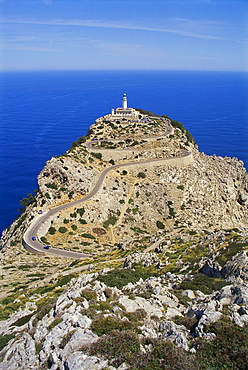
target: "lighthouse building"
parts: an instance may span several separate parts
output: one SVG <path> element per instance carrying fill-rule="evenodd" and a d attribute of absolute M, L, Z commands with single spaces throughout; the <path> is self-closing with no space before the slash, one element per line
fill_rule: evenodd
<path fill-rule="evenodd" d="M 124 92 L 124 94 L 122 98 L 122 107 L 116 108 L 117 109 L 112 109 L 111 114 L 112 117 L 120 118 L 137 119 L 139 118 L 139 114 L 141 114 L 133 108 L 128 108 L 128 103 L 127 96 Z"/>

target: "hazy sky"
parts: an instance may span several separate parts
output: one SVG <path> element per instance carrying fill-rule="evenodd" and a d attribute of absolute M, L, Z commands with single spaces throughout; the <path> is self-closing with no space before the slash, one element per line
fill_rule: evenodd
<path fill-rule="evenodd" d="M 12 70 L 40 70 L 83 69 L 159 69 L 245 71 L 248 65 L 247 52 L 247 0 L 86 0 L 0 0 L 0 17 L 2 26 L 1 37 L 1 69 L 5 71 Z"/>

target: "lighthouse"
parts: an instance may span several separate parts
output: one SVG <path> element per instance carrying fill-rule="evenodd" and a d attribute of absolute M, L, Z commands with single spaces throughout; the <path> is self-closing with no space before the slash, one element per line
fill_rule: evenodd
<path fill-rule="evenodd" d="M 134 108 L 128 108 L 127 96 L 126 93 L 124 93 L 122 99 L 122 106 L 111 110 L 111 119 L 114 120 L 118 120 L 122 119 L 127 122 L 128 122 L 128 118 L 130 121 L 131 119 L 135 120 L 139 119 L 140 112 L 135 110 Z"/>
<path fill-rule="evenodd" d="M 124 94 L 122 100 L 122 109 L 125 109 L 123 110 L 127 109 L 127 97 L 125 93 Z"/>

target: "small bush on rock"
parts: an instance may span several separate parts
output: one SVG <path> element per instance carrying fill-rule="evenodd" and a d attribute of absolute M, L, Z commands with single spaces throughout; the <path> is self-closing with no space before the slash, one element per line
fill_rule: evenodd
<path fill-rule="evenodd" d="M 15 335 L 13 334 L 10 334 L 6 335 L 0 335 L 0 351 L 6 346 L 9 341 L 15 337 Z"/>
<path fill-rule="evenodd" d="M 166 369 L 175 370 L 200 370 L 204 369 L 198 365 L 196 360 L 196 356 L 188 353 L 181 348 L 177 347 L 170 342 L 159 339 L 146 339 L 146 344 L 151 345 L 151 350 L 145 353 L 138 353 L 133 359 L 131 366 L 131 370 L 162 370 Z"/>
<path fill-rule="evenodd" d="M 33 313 L 30 314 L 25 316 L 24 316 L 15 321 L 11 326 L 22 326 L 26 324 L 28 321 L 29 323 L 29 321 L 33 315 Z"/>
<path fill-rule="evenodd" d="M 126 285 L 130 282 L 134 283 L 136 282 L 141 278 L 144 280 L 149 277 L 152 276 L 158 276 L 158 274 L 153 272 L 152 270 L 148 268 L 144 268 L 140 266 L 136 266 L 135 269 L 119 269 L 113 270 L 108 273 L 105 275 L 99 276 L 98 279 L 99 280 L 103 282 L 107 285 L 111 287 L 115 286 L 119 289 Z"/>
<path fill-rule="evenodd" d="M 95 291 L 91 290 L 84 289 L 86 290 L 83 290 L 81 294 L 83 298 L 84 296 L 84 298 L 89 301 L 93 301 L 97 300 L 97 295 Z"/>
<path fill-rule="evenodd" d="M 238 369 L 243 370 L 247 369 L 248 359 L 248 323 L 242 328 L 235 324 L 227 317 L 224 317 L 216 322 L 211 324 L 204 329 L 208 332 L 212 332 L 216 334 L 216 339 L 209 341 L 203 339 L 199 339 L 198 344 L 198 354 L 199 362 L 202 368 L 221 370 L 223 369 L 234 370 Z"/>
<path fill-rule="evenodd" d="M 113 363 L 116 366 L 120 366 L 124 361 L 129 362 L 139 350 L 140 348 L 139 340 L 137 334 L 131 331 L 121 331 L 115 330 L 105 336 L 100 338 L 97 342 L 93 343 L 90 349 L 90 354 L 93 355 L 99 355 L 99 354 L 108 359 L 115 359 Z"/>
<path fill-rule="evenodd" d="M 188 289 L 193 290 L 200 290 L 205 294 L 211 294 L 214 290 L 218 290 L 222 288 L 224 286 L 228 284 L 228 283 L 223 280 L 219 279 L 211 278 L 201 273 L 199 273 L 194 275 L 193 279 L 184 281 L 180 284 L 179 289 L 186 290 Z"/>
<path fill-rule="evenodd" d="M 58 231 L 61 233 L 63 233 L 67 232 L 67 228 L 65 227 L 60 227 Z"/>
<path fill-rule="evenodd" d="M 143 321 L 143 320 L 147 315 L 146 311 L 144 309 L 140 308 L 141 309 L 138 309 L 134 312 L 129 312 L 125 313 L 125 316 L 132 322 L 136 322 Z"/>
<path fill-rule="evenodd" d="M 132 330 L 135 326 L 130 322 L 126 320 L 122 320 L 116 317 L 112 316 L 108 316 L 106 317 L 100 316 L 93 321 L 92 326 L 92 331 L 99 335 L 107 334 L 113 330 L 123 331 L 126 330 Z"/>
<path fill-rule="evenodd" d="M 164 224 L 160 221 L 159 220 L 156 222 L 156 226 L 160 229 L 164 229 L 165 228 Z"/>

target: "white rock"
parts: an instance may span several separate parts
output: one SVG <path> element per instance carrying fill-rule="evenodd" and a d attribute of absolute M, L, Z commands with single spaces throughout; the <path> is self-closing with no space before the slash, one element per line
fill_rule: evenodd
<path fill-rule="evenodd" d="M 155 329 L 152 326 L 148 325 L 144 325 L 140 327 L 139 327 L 142 331 L 142 335 L 145 337 L 153 338 L 157 338 L 157 334 Z"/>
<path fill-rule="evenodd" d="M 195 299 L 196 298 L 194 292 L 192 290 L 188 289 L 189 290 L 184 290 L 182 293 L 183 296 L 186 296 L 191 299 Z"/>
<path fill-rule="evenodd" d="M 68 343 L 66 344 L 64 348 L 61 352 L 60 356 L 65 360 L 74 352 L 77 351 L 85 345 L 88 345 L 98 340 L 98 336 L 90 331 L 91 330 L 86 330 L 79 328 L 72 336 Z"/>
<path fill-rule="evenodd" d="M 14 344 L 13 346 L 12 341 L 8 344 L 6 353 L 2 362 L 0 365 L 0 370 L 21 370 L 34 369 L 38 368 L 38 356 L 36 355 L 35 342 L 32 338 L 28 333 L 24 333 L 19 339 L 15 340 Z"/>
<path fill-rule="evenodd" d="M 172 318 L 176 316 L 183 316 L 180 311 L 174 308 L 171 308 L 169 306 L 165 314 L 166 318 Z"/>
<path fill-rule="evenodd" d="M 71 354 L 67 360 L 65 362 L 65 368 L 68 370 L 100 370 L 104 367 L 107 367 L 109 361 L 105 360 L 101 360 L 101 359 L 94 356 L 88 357 L 87 355 L 83 354 L 80 352 L 76 352 L 72 354 Z"/>
<path fill-rule="evenodd" d="M 155 315 L 159 317 L 163 316 L 162 315 L 162 311 L 163 307 L 161 307 L 158 303 L 154 302 L 153 304 L 149 301 L 145 299 L 142 297 L 136 297 L 134 300 L 130 299 L 126 296 L 121 296 L 118 301 L 125 307 L 127 312 L 133 312 L 137 310 L 138 309 L 142 308 L 146 311 L 149 316 L 151 315 Z"/>
<path fill-rule="evenodd" d="M 213 323 L 217 321 L 221 318 L 222 314 L 223 313 L 219 312 L 213 311 L 215 312 L 207 312 L 203 314 L 199 321 L 195 331 L 197 336 L 205 336 L 204 329 L 205 326 L 211 323 Z"/>
<path fill-rule="evenodd" d="M 164 321 L 160 323 L 159 331 L 160 329 L 163 333 L 163 337 L 167 340 L 171 341 L 177 345 L 177 346 L 181 347 L 186 350 L 190 349 L 189 348 L 187 340 L 187 338 L 189 334 L 189 330 L 188 330 L 182 325 L 178 325 L 171 321 Z"/>

